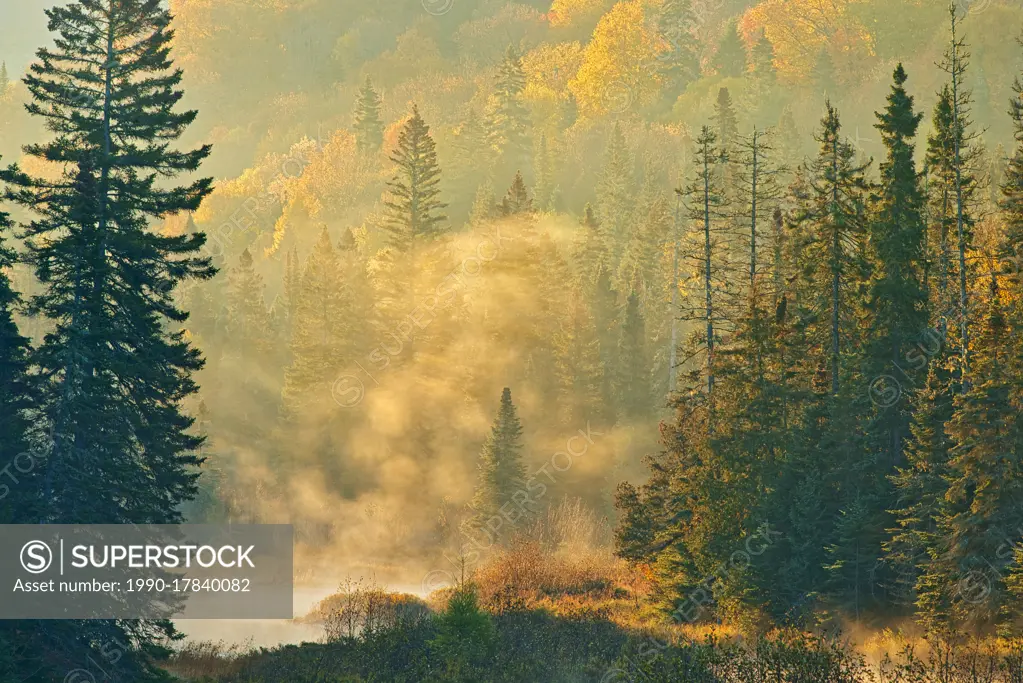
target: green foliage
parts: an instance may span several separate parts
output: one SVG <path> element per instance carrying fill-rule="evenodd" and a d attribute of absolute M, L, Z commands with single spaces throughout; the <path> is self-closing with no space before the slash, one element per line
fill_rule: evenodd
<path fill-rule="evenodd" d="M 512 400 L 510 388 L 504 388 L 497 416 L 481 450 L 478 465 L 478 482 L 471 506 L 476 516 L 478 525 L 484 524 L 494 517 L 500 517 L 502 505 L 518 503 L 511 497 L 516 493 L 522 491 L 526 481 L 526 472 L 521 458 L 522 442 L 522 427 Z"/>
<path fill-rule="evenodd" d="M 414 106 L 411 116 L 401 129 L 397 146 L 390 159 L 397 167 L 396 176 L 388 183 L 389 197 L 385 202 L 386 212 L 385 224 L 390 236 L 389 245 L 399 253 L 404 254 L 423 241 L 432 239 L 441 233 L 446 217 L 441 212 L 446 206 L 440 199 L 440 170 L 437 160 L 436 145 L 425 122 L 420 115 L 418 108 Z"/>
<path fill-rule="evenodd" d="M 384 125 L 381 119 L 381 100 L 372 83 L 368 76 L 359 93 L 355 108 L 353 126 L 358 144 L 359 150 L 365 153 L 374 153 L 380 149 L 383 141 L 383 133 Z"/>
<path fill-rule="evenodd" d="M 489 663 L 493 661 L 493 654 L 496 643 L 494 627 L 489 616 L 480 609 L 475 589 L 471 584 L 462 584 L 451 594 L 446 611 L 437 616 L 437 636 L 428 642 L 431 651 L 443 667 L 443 680 L 468 683 L 479 679 L 487 671 Z"/>

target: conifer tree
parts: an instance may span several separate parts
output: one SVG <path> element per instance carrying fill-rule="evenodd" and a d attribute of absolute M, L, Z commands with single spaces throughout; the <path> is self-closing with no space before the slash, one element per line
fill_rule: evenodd
<path fill-rule="evenodd" d="M 471 504 L 475 524 L 481 527 L 493 517 L 500 516 L 500 507 L 511 502 L 513 494 L 524 489 L 526 481 L 526 471 L 522 459 L 522 427 L 512 400 L 510 388 L 503 388 L 499 410 L 491 429 L 483 445 L 478 462 L 478 482 Z"/>
<path fill-rule="evenodd" d="M 9 86 L 10 82 L 6 64 L 5 62 L 0 62 L 0 95 L 4 94 Z"/>
<path fill-rule="evenodd" d="M 697 140 L 696 165 L 693 182 L 684 190 L 689 200 L 689 217 L 693 224 L 693 251 L 690 257 L 694 262 L 698 283 L 693 284 L 693 291 L 698 293 L 686 308 L 686 318 L 699 322 L 699 330 L 694 336 L 694 343 L 702 352 L 704 359 L 702 371 L 692 373 L 702 376 L 703 390 L 708 402 L 709 412 L 713 413 L 715 347 L 718 335 L 717 331 L 719 295 L 724 284 L 726 268 L 722 260 L 720 223 L 724 216 L 724 198 L 718 183 L 718 167 L 722 155 L 717 145 L 717 135 L 704 125 Z M 699 355 L 700 351 L 692 350 L 690 357 Z M 713 420 L 709 420 L 707 425 L 713 425 Z"/>
<path fill-rule="evenodd" d="M 728 89 L 723 87 L 719 89 L 714 111 L 714 131 L 717 138 L 717 145 L 723 159 L 728 159 L 738 138 L 738 123 L 737 118 Z"/>
<path fill-rule="evenodd" d="M 570 295 L 567 308 L 559 329 L 554 333 L 553 342 L 555 357 L 555 375 L 558 381 L 559 415 L 562 423 L 567 425 L 584 424 L 590 420 L 602 420 L 606 415 L 608 406 L 601 401 L 605 393 L 605 370 L 601 361 L 600 342 L 593 316 L 579 287 L 574 287 Z"/>
<path fill-rule="evenodd" d="M 489 179 L 480 184 L 476 190 L 472 208 L 470 214 L 470 218 L 469 223 L 473 228 L 477 228 L 490 219 L 496 214 L 493 187 Z"/>
<path fill-rule="evenodd" d="M 1015 543 L 1023 531 L 1023 514 L 1018 503 L 1023 492 L 1023 482 L 1016 474 L 1023 463 L 1023 436 L 1014 402 L 1022 394 L 1023 381 L 1019 372 L 1018 320 L 1011 320 L 1004 309 L 996 279 L 992 275 L 989 296 L 984 303 L 986 309 L 973 352 L 970 381 L 955 399 L 954 412 L 945 429 L 951 441 L 947 474 L 948 487 L 937 526 L 930 564 L 922 580 L 924 594 L 921 599 L 950 605 L 951 625 L 989 626 L 998 620 L 1006 599 L 1004 568 L 1012 561 L 1004 546 L 1007 539 Z M 971 576 L 983 576 L 988 581 L 982 596 L 971 595 L 961 589 Z"/>
<path fill-rule="evenodd" d="M 226 334 L 228 339 L 219 369 L 219 382 L 214 391 L 230 391 L 229 397 L 217 402 L 227 414 L 220 414 L 217 421 L 222 428 L 221 434 L 227 441 L 240 447 L 255 447 L 266 440 L 265 426 L 271 423 L 276 407 L 276 393 L 267 381 L 271 375 L 272 330 L 265 300 L 263 278 L 254 270 L 254 262 L 249 249 L 244 249 L 235 266 L 228 271 L 226 296 L 227 310 Z"/>
<path fill-rule="evenodd" d="M 774 50 L 773 45 L 766 35 L 763 33 L 753 48 L 751 57 L 753 74 L 762 84 L 771 85 L 775 83 L 777 76 L 774 64 Z"/>
<path fill-rule="evenodd" d="M 827 46 L 822 46 L 813 67 L 810 77 L 811 84 L 814 88 L 816 93 L 829 100 L 836 91 L 837 83 L 837 77 L 833 59 Z"/>
<path fill-rule="evenodd" d="M 805 167 L 807 189 L 792 220 L 800 236 L 800 262 L 803 266 L 807 296 L 800 304 L 808 309 L 806 318 L 815 320 L 810 330 L 815 342 L 822 351 L 821 364 L 829 368 L 831 393 L 839 393 L 844 346 L 851 334 L 853 304 L 850 300 L 851 292 L 858 286 L 857 275 L 861 272 L 859 260 L 865 231 L 863 211 L 866 191 L 865 165 L 854 163 L 856 152 L 851 144 L 840 137 L 841 125 L 837 111 L 828 101 L 827 112 L 815 137 L 820 146 L 818 156 Z"/>
<path fill-rule="evenodd" d="M 649 362 L 646 346 L 646 328 L 638 292 L 634 290 L 628 296 L 624 309 L 618 353 L 621 362 L 618 372 L 618 397 L 622 412 L 627 417 L 632 418 L 646 413 L 650 406 L 650 386 L 648 374 Z"/>
<path fill-rule="evenodd" d="M 291 342 L 291 364 L 285 372 L 282 400 L 284 417 L 298 424 L 314 423 L 326 405 L 322 397 L 330 394 L 330 385 L 350 355 L 348 336 L 351 319 L 349 314 L 350 298 L 339 267 L 338 256 L 325 227 L 305 264 L 298 292 Z"/>
<path fill-rule="evenodd" d="M 576 241 L 574 252 L 575 256 L 574 260 L 577 265 L 577 276 L 583 284 L 596 282 L 597 274 L 602 271 L 608 273 L 610 266 L 610 257 L 604 235 L 592 206 L 587 203 L 580 221 L 579 234 Z"/>
<path fill-rule="evenodd" d="M 886 155 L 880 166 L 880 183 L 873 198 L 874 210 L 868 229 L 873 272 L 868 293 L 872 321 L 865 374 L 869 379 L 892 374 L 897 366 L 905 365 L 907 355 L 927 328 L 929 315 L 923 268 L 925 228 L 923 214 L 925 200 L 914 158 L 914 138 L 923 115 L 914 111 L 913 99 L 905 90 L 907 74 L 900 64 L 895 71 L 886 109 L 876 114 L 878 122 L 874 127 L 880 132 Z M 892 406 L 878 406 L 870 429 L 880 441 L 876 444 L 889 466 L 902 462 L 903 444 L 909 433 L 910 406 L 903 400 Z"/>
<path fill-rule="evenodd" d="M 437 160 L 436 146 L 430 134 L 429 128 L 420 115 L 417 107 L 413 106 L 412 114 L 401 130 L 397 147 L 390 158 L 397 167 L 395 177 L 388 183 L 389 195 L 385 202 L 386 212 L 385 224 L 390 236 L 390 246 L 399 254 L 406 254 L 418 243 L 432 239 L 441 233 L 446 216 L 441 213 L 446 206 L 440 199 L 440 170 Z"/>
<path fill-rule="evenodd" d="M 523 70 L 521 56 L 515 46 L 509 46 L 499 69 L 494 92 L 495 103 L 490 115 L 488 136 L 490 140 L 490 146 L 497 153 L 499 169 L 509 172 L 516 169 L 531 168 L 530 158 L 529 116 L 520 96 L 525 86 L 525 75 Z"/>
<path fill-rule="evenodd" d="M 604 161 L 596 191 L 597 197 L 596 208 L 600 226 L 611 257 L 611 268 L 616 270 L 628 237 L 628 224 L 633 212 L 634 201 L 633 162 L 621 125 L 617 121 L 613 126 L 605 154 Z"/>
<path fill-rule="evenodd" d="M 683 92 L 688 84 L 700 76 L 700 45 L 697 35 L 698 21 L 692 6 L 692 0 L 665 0 L 661 7 L 658 19 L 658 30 L 660 36 L 667 46 L 667 51 L 660 56 L 661 63 L 660 68 L 661 76 L 668 91 L 675 96 Z"/>
<path fill-rule="evenodd" d="M 24 227 L 29 258 L 44 289 L 31 306 L 55 325 L 35 357 L 51 381 L 45 389 L 43 410 L 59 437 L 47 467 L 48 519 L 81 522 L 88 520 L 141 523 L 178 520 L 175 505 L 193 492 L 195 475 L 189 472 L 199 440 L 187 433 L 193 421 L 181 412 L 180 401 L 196 390 L 188 376 L 203 365 L 200 356 L 179 334 L 163 332 L 162 321 L 184 322 L 188 317 L 171 302 L 171 293 L 182 279 L 212 277 L 209 261 L 197 255 L 206 238 L 200 233 L 168 237 L 149 232 L 146 220 L 195 209 L 210 190 L 210 178 L 173 188 L 153 180 L 196 171 L 211 150 L 206 146 L 190 152 L 172 151 L 166 142 L 178 138 L 197 115 L 194 111 L 176 112 L 181 74 L 169 69 L 170 15 L 154 0 L 89 0 L 49 11 L 51 28 L 62 36 L 55 50 L 43 49 L 25 81 L 33 98 L 28 112 L 45 119 L 56 135 L 51 142 L 26 146 L 27 154 L 65 164 L 67 171 L 59 182 L 33 177 L 13 167 L 0 174 L 13 188 L 8 198 L 42 213 L 43 218 Z M 143 463 L 151 472 L 151 489 L 131 496 L 90 497 L 69 483 L 68 458 L 88 457 L 90 473 L 113 491 Z M 110 392 L 115 377 L 130 384 L 144 379 L 148 391 Z M 149 423 L 141 433 L 116 414 L 133 412 Z M 91 60 L 101 66 L 67 73 L 63 67 Z M 132 43 L 132 50 L 116 49 L 115 44 Z"/>
<path fill-rule="evenodd" d="M 731 20 L 727 26 L 714 58 L 714 63 L 719 76 L 726 77 L 739 77 L 746 73 L 747 67 L 747 53 L 738 29 L 737 21 Z"/>
<path fill-rule="evenodd" d="M 1014 138 L 1016 145 L 1009 158 L 1004 173 L 1004 179 L 1000 187 L 1001 197 L 999 207 L 1006 226 L 1004 241 L 1004 252 L 1001 256 L 1010 260 L 1013 273 L 1019 273 L 1023 257 L 1023 77 L 1017 76 L 1014 82 L 1013 89 L 1014 96 L 1010 100 L 1009 114 L 1012 121 Z"/>
<path fill-rule="evenodd" d="M 358 149 L 364 153 L 375 153 L 380 149 L 383 142 L 383 134 L 384 126 L 381 117 L 381 99 L 373 86 L 371 79 L 367 77 L 357 97 L 354 115 L 353 128 L 356 137 Z"/>
<path fill-rule="evenodd" d="M 534 174 L 536 178 L 535 195 L 536 208 L 541 211 L 554 211 L 558 194 L 555 184 L 554 169 L 554 157 L 551 152 L 546 134 L 541 134 L 536 154 Z"/>
<path fill-rule="evenodd" d="M 967 187 L 969 183 L 965 166 L 964 148 L 970 143 L 966 131 L 971 127 L 970 111 L 972 96 L 963 81 L 969 62 L 969 57 L 964 40 L 959 36 L 959 7 L 954 0 L 950 4 L 950 44 L 941 67 L 950 76 L 951 131 L 951 149 L 946 149 L 951 155 L 952 186 L 954 191 L 959 304 L 959 335 L 961 375 L 963 382 L 968 382 L 969 367 L 970 329 L 969 291 L 967 267 L 967 254 L 972 242 L 972 227 L 967 212 Z"/>
<path fill-rule="evenodd" d="M 511 186 L 502 200 L 499 211 L 502 216 L 510 216 L 519 214 L 532 212 L 533 208 L 533 202 L 529 195 L 521 173 L 517 172 Z"/>
<path fill-rule="evenodd" d="M 13 288 L 6 272 L 15 264 L 15 251 L 5 245 L 6 237 L 12 226 L 9 215 L 0 210 L 0 461 L 17 468 L 17 484 L 7 478 L 0 490 L 4 494 L 0 499 L 0 519 L 4 524 L 33 523 L 39 518 L 38 503 L 31 503 L 32 493 L 38 486 L 38 482 L 29 480 L 31 473 L 21 471 L 33 469 L 34 458 L 32 454 L 31 411 L 34 407 L 34 383 L 29 373 L 30 343 L 21 333 L 13 316 L 21 303 L 20 296 Z"/>
<path fill-rule="evenodd" d="M 186 322 L 188 315 L 176 307 L 172 295 L 182 280 L 213 277 L 210 260 L 199 255 L 206 238 L 202 233 L 167 236 L 149 230 L 149 221 L 196 209 L 211 189 L 211 178 L 175 186 L 174 176 L 196 173 L 211 148 L 179 151 L 172 146 L 197 116 L 195 111 L 179 111 L 181 71 L 172 69 L 170 15 L 158 0 L 83 0 L 47 11 L 50 29 L 59 35 L 53 48 L 42 48 L 25 81 L 31 97 L 27 112 L 44 120 L 53 138 L 24 148 L 27 155 L 63 167 L 60 176 L 36 177 L 15 167 L 0 172 L 0 179 L 11 185 L 7 198 L 35 212 L 38 219 L 22 226 L 28 257 L 43 290 L 31 300 L 31 310 L 45 318 L 50 330 L 31 358 L 43 377 L 37 420 L 53 437 L 47 457 L 39 459 L 41 509 L 36 522 L 134 524 L 181 522 L 181 504 L 195 495 L 200 438 L 192 433 L 193 419 L 184 413 L 182 403 L 198 389 L 191 376 L 204 365 L 200 354 L 172 324 Z M 69 668 L 60 663 L 86 661 L 95 643 L 128 643 L 123 656 L 107 670 L 107 675 L 134 682 L 161 679 L 151 657 L 163 650 L 157 641 L 175 632 L 168 621 L 110 622 L 29 624 L 19 632 L 35 644 L 24 671 L 39 679 L 61 680 Z"/>

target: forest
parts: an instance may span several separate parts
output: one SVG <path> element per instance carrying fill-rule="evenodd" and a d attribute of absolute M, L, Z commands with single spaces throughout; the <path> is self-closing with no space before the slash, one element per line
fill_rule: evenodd
<path fill-rule="evenodd" d="M 296 619 L 275 625 L 159 620 L 0 621 L 0 683 L 484 681 L 1023 683 L 1023 4 L 1014 0 L 311 0 L 79 0 L 12 13 L 15 31 L 41 36 L 35 56 L 0 50 L 0 524 L 291 524 L 295 532 Z"/>

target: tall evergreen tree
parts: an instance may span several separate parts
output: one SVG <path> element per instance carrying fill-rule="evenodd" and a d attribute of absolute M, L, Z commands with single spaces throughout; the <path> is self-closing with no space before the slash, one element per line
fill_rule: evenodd
<path fill-rule="evenodd" d="M 526 482 L 526 471 L 522 459 L 522 427 L 512 400 L 510 388 L 503 388 L 499 410 L 490 432 L 483 444 L 478 463 L 478 482 L 471 504 L 476 526 L 481 527 L 494 517 L 500 517 L 500 510 L 503 505 L 512 502 L 512 495 L 524 489 Z"/>
<path fill-rule="evenodd" d="M 594 320 L 580 287 L 573 287 L 560 329 L 554 334 L 553 341 L 555 356 L 555 374 L 558 382 L 559 414 L 562 423 L 569 426 L 599 420 L 606 415 L 607 406 L 601 397 L 606 396 L 604 367 L 601 361 L 600 342 Z"/>
<path fill-rule="evenodd" d="M 420 115 L 417 107 L 413 106 L 412 114 L 401 130 L 397 147 L 390 158 L 397 167 L 395 177 L 388 183 L 389 197 L 385 202 L 386 212 L 385 225 L 390 234 L 390 246 L 399 253 L 408 253 L 416 243 L 434 238 L 442 231 L 446 216 L 441 213 L 446 206 L 440 199 L 440 170 L 437 160 L 436 146 L 427 125 Z"/>
<path fill-rule="evenodd" d="M 649 361 L 646 346 L 646 328 L 639 295 L 634 289 L 627 298 L 621 327 L 621 334 L 618 350 L 618 356 L 622 361 L 619 368 L 617 381 L 618 387 L 618 397 L 622 412 L 627 417 L 632 418 L 645 414 L 649 411 L 651 394 L 650 390 Z"/>
<path fill-rule="evenodd" d="M 742 76 L 747 70 L 747 53 L 739 32 L 737 21 L 733 20 L 728 23 L 714 58 L 714 64 L 719 76 L 734 78 Z"/>
<path fill-rule="evenodd" d="M 964 39 L 960 37 L 959 27 L 960 21 L 958 4 L 954 0 L 949 4 L 950 22 L 950 43 L 941 67 L 950 77 L 948 102 L 950 109 L 951 120 L 944 136 L 946 145 L 945 152 L 950 157 L 946 160 L 954 205 L 957 285 L 958 295 L 958 343 L 960 350 L 960 375 L 963 382 L 968 382 L 969 366 L 970 328 L 969 277 L 967 255 L 972 246 L 972 226 L 968 206 L 972 190 L 970 136 L 972 95 L 963 82 L 969 63 L 969 56 Z"/>
<path fill-rule="evenodd" d="M 525 87 L 525 74 L 523 70 L 521 56 L 515 46 L 509 46 L 498 71 L 494 94 L 495 100 L 489 118 L 489 133 L 490 145 L 496 153 L 498 160 L 498 166 L 502 173 L 510 173 L 518 169 L 531 169 L 530 156 L 531 147 L 529 131 L 529 116 L 521 97 L 522 92 Z"/>
<path fill-rule="evenodd" d="M 208 146 L 182 153 L 172 146 L 196 117 L 196 111 L 179 111 L 181 71 L 172 69 L 170 15 L 159 0 L 83 0 L 47 11 L 50 29 L 59 35 L 53 48 L 42 48 L 25 81 L 30 94 L 29 114 L 44 119 L 53 139 L 24 147 L 26 154 L 64 168 L 60 176 L 35 177 L 14 167 L 0 173 L 0 178 L 12 186 L 8 198 L 37 213 L 38 219 L 23 226 L 28 258 L 43 289 L 31 302 L 31 310 L 47 319 L 50 330 L 32 356 L 43 377 L 38 419 L 53 436 L 52 449 L 39 464 L 43 507 L 36 522 L 139 524 L 181 522 L 181 504 L 195 495 L 200 438 L 192 433 L 193 420 L 183 412 L 182 403 L 198 389 L 191 377 L 204 363 L 181 331 L 168 331 L 168 323 L 183 323 L 188 317 L 173 301 L 174 290 L 184 279 L 213 277 L 210 261 L 198 255 L 206 239 L 202 233 L 167 236 L 150 231 L 148 221 L 195 209 L 211 190 L 210 178 L 174 186 L 174 176 L 194 173 L 211 151 Z M 161 650 L 157 640 L 175 632 L 169 621 L 120 622 L 98 621 L 26 626 L 18 632 L 35 643 L 22 677 L 59 680 L 74 662 L 83 662 L 97 643 L 126 642 L 128 651 L 108 671 L 108 675 L 136 682 L 161 678 L 150 657 Z"/>
<path fill-rule="evenodd" d="M 661 63 L 660 68 L 661 76 L 669 93 L 676 97 L 683 92 L 688 84 L 700 76 L 700 45 L 697 33 L 698 21 L 691 0 L 664 0 L 657 18 L 659 35 L 666 44 L 667 49 L 660 57 Z"/>
<path fill-rule="evenodd" d="M 901 64 L 895 70 L 886 110 L 876 114 L 878 122 L 874 127 L 880 132 L 886 155 L 880 166 L 880 183 L 873 198 L 873 214 L 868 227 L 873 272 L 868 293 L 872 327 L 864 376 L 872 378 L 896 372 L 895 368 L 906 364 L 906 357 L 928 328 L 929 316 L 925 277 L 922 267 L 925 255 L 924 193 L 914 159 L 914 139 L 923 114 L 915 112 L 913 99 L 905 90 L 907 75 Z M 910 406 L 903 400 L 892 406 L 878 406 L 870 430 L 881 440 L 876 444 L 889 467 L 901 463 L 904 441 L 909 435 Z"/>
<path fill-rule="evenodd" d="M 606 150 L 603 165 L 596 190 L 597 198 L 596 206 L 598 219 L 611 259 L 611 268 L 616 271 L 628 237 L 629 221 L 632 215 L 634 204 L 633 160 L 620 124 L 616 122 L 613 126 Z"/>
<path fill-rule="evenodd" d="M 31 431 L 34 389 L 34 382 L 29 372 L 30 341 L 20 333 L 14 316 L 21 303 L 20 296 L 13 288 L 7 273 L 16 261 L 16 253 L 5 244 L 7 232 L 13 227 L 8 214 L 0 210 L 0 461 L 15 469 L 17 484 L 6 478 L 0 499 L 0 518 L 5 524 L 32 523 L 39 518 L 38 501 L 31 503 L 32 493 L 37 487 L 37 482 L 27 481 L 35 468 L 33 450 L 29 447 L 33 442 Z"/>
<path fill-rule="evenodd" d="M 282 400 L 285 417 L 299 425 L 314 423 L 324 409 L 323 395 L 331 390 L 329 384 L 343 368 L 351 350 L 348 343 L 348 333 L 351 322 L 349 312 L 350 299 L 345 282 L 340 271 L 337 253 L 325 227 L 305 264 L 298 290 L 291 342 L 291 364 L 285 372 Z"/>
<path fill-rule="evenodd" d="M 719 296 L 724 285 L 726 269 L 723 259 L 720 223 L 725 215 L 725 199 L 719 184 L 718 166 L 721 160 L 721 152 L 717 145 L 717 135 L 704 125 L 698 138 L 693 180 L 685 191 L 689 201 L 689 217 L 693 224 L 693 251 L 690 257 L 694 262 L 698 282 L 694 282 L 692 288 L 695 295 L 686 308 L 686 318 L 699 322 L 699 329 L 694 336 L 695 349 L 687 355 L 691 357 L 702 354 L 704 359 L 701 371 L 694 371 L 693 376 L 702 376 L 703 391 L 709 404 L 709 413 L 713 414 L 715 347 L 719 332 L 720 301 Z M 714 425 L 711 418 L 707 425 Z"/>
<path fill-rule="evenodd" d="M 536 178 L 535 193 L 536 208 L 541 211 L 552 211 L 556 209 L 558 190 L 555 185 L 554 164 L 554 158 L 546 134 L 541 134 L 536 153 L 534 174 Z"/>
<path fill-rule="evenodd" d="M 717 144 L 723 159 L 728 159 L 736 143 L 739 134 L 737 118 L 729 91 L 724 87 L 719 89 L 715 105 L 713 118 Z"/>
<path fill-rule="evenodd" d="M 775 58 L 773 45 L 766 35 L 763 33 L 753 48 L 751 57 L 753 74 L 762 84 L 771 85 L 775 83 L 777 75 L 776 69 L 774 63 Z"/>
<path fill-rule="evenodd" d="M 381 116 L 381 98 L 374 88 L 371 80 L 368 76 L 359 92 L 356 102 L 354 115 L 353 128 L 356 137 L 358 149 L 364 153 L 374 153 L 380 150 L 383 140 L 384 125 Z"/>
<path fill-rule="evenodd" d="M 829 103 L 819 131 L 814 137 L 820 145 L 817 157 L 806 165 L 805 172 L 807 187 L 793 218 L 801 242 L 800 257 L 808 294 L 800 303 L 808 309 L 804 317 L 815 320 L 810 331 L 821 352 L 820 359 L 829 370 L 831 392 L 838 394 L 843 360 L 854 324 L 852 294 L 858 286 L 857 277 L 861 273 L 862 246 L 865 234 L 864 213 L 867 186 L 864 174 L 866 166 L 855 162 L 856 151 L 848 141 L 841 138 L 841 125 L 837 110 Z"/>
<path fill-rule="evenodd" d="M 6 62 L 0 62 L 0 95 L 5 93 L 10 83 L 9 77 L 6 65 Z"/>
<path fill-rule="evenodd" d="M 278 391 L 270 379 L 274 374 L 271 369 L 273 333 L 264 296 L 263 278 L 255 271 L 253 259 L 249 250 L 245 249 L 227 275 L 227 323 L 225 332 L 229 340 L 218 368 L 218 384 L 211 390 L 223 396 L 215 405 L 224 409 L 217 417 L 218 432 L 226 442 L 240 448 L 253 448 L 264 442 L 268 433 L 265 426 L 271 424 L 276 411 Z"/>

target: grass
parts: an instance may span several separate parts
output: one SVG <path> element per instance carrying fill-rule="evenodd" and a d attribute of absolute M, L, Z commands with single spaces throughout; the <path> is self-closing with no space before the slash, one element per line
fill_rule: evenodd
<path fill-rule="evenodd" d="M 257 649 L 214 643 L 188 643 L 167 664 L 168 671 L 183 680 L 210 683 L 355 683 L 359 682 L 430 683 L 612 683 L 616 681 L 719 683 L 1023 683 L 1023 643 L 953 636 L 931 641 L 893 629 L 865 635 L 855 644 L 836 636 L 776 630 L 745 639 L 738 630 L 713 624 L 671 625 L 646 608 L 650 586 L 643 571 L 615 559 L 607 550 L 607 526 L 579 505 L 567 502 L 551 510 L 543 520 L 488 559 L 462 588 L 441 590 L 425 601 L 411 595 L 390 593 L 362 581 L 347 580 L 335 594 L 320 602 L 303 621 L 323 626 L 322 642 Z"/>

